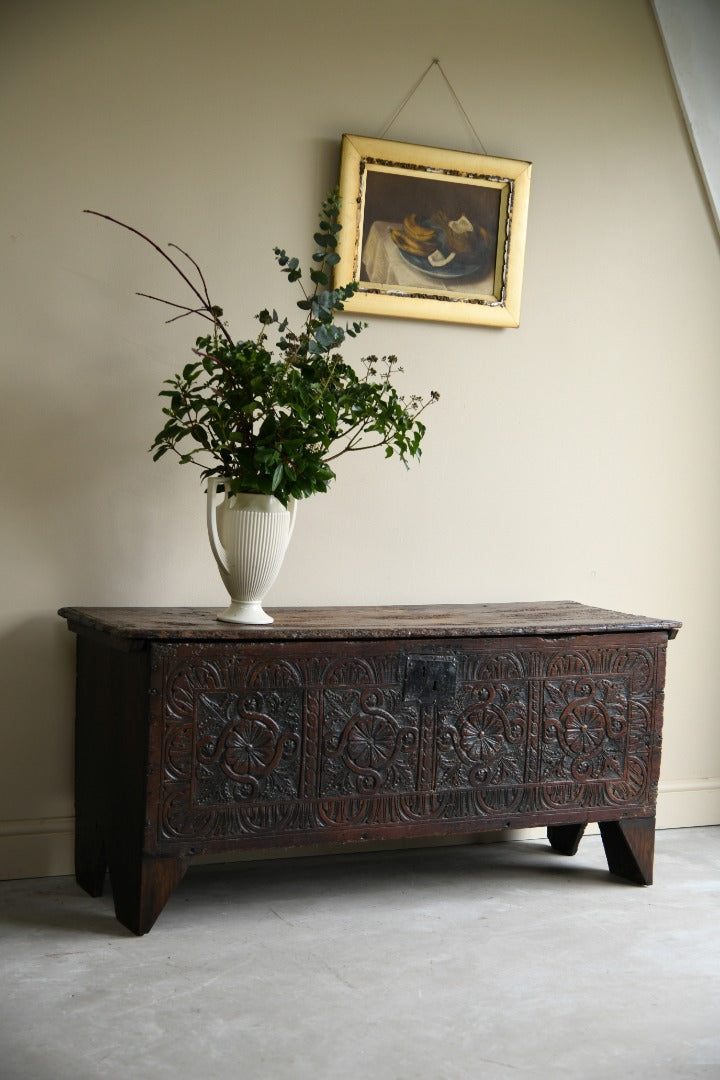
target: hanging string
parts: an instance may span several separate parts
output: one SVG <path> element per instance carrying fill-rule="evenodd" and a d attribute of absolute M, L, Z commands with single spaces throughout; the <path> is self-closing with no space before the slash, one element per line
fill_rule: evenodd
<path fill-rule="evenodd" d="M 378 137 L 383 139 L 390 128 L 416 92 L 433 67 L 437 67 L 444 80 L 449 91 L 455 103 L 465 120 L 483 154 L 488 154 L 478 134 L 442 66 L 438 58 L 434 58 L 407 94 L 383 130 Z"/>
<path fill-rule="evenodd" d="M 383 130 L 379 134 L 378 138 L 384 138 L 390 128 L 400 114 L 413 96 L 428 74 L 434 65 L 439 64 L 439 60 L 433 59 L 403 100 Z"/>

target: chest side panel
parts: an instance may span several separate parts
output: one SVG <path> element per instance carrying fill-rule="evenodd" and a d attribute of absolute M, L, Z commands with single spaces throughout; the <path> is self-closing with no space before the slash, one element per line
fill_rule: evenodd
<path fill-rule="evenodd" d="M 654 813 L 659 768 L 665 633 L 557 638 L 341 642 L 159 644 L 152 651 L 151 793 L 146 835 L 147 850 L 164 850 L 187 844 L 198 850 L 431 834 L 574 820 L 589 820 Z"/>

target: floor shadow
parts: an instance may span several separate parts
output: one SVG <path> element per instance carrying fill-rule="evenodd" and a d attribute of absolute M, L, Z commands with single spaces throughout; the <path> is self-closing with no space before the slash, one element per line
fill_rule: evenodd
<path fill-rule="evenodd" d="M 99 935 L 104 937 L 121 938 L 135 936 L 116 920 L 112 898 L 107 887 L 103 896 L 98 898 L 89 897 L 76 883 L 72 877 L 23 880 L 3 883 L 0 889 L 0 925 L 31 927 L 50 931 Z"/>
<path fill-rule="evenodd" d="M 190 867 L 173 897 L 188 900 L 201 893 L 207 901 L 216 891 L 219 895 L 237 889 L 238 899 L 246 901 L 270 900 L 291 890 L 295 895 L 301 894 L 310 905 L 332 894 L 377 895 L 401 889 L 431 887 L 435 890 L 473 883 L 481 900 L 483 892 L 494 894 L 504 884 L 526 883 L 529 889 L 538 879 L 553 880 L 563 878 L 581 883 L 600 882 L 611 884 L 616 881 L 607 869 L 585 864 L 579 859 L 560 855 L 545 845 L 524 842 L 457 846 L 367 853 L 359 852 L 251 862 L 230 862 Z"/>
<path fill-rule="evenodd" d="M 476 890 L 478 903 L 519 887 L 529 890 L 561 880 L 579 889 L 586 884 L 627 887 L 630 883 L 611 875 L 606 868 L 584 862 L 580 853 L 573 857 L 557 854 L 547 844 L 524 841 L 516 842 L 315 855 L 304 857 L 233 861 L 191 866 L 171 897 L 168 905 L 202 903 L 204 911 L 233 902 L 241 913 L 243 904 L 268 906 L 292 896 L 311 909 L 330 898 L 390 902 L 396 896 L 429 889 L 436 899 L 449 898 L 470 885 Z M 71 933 L 85 933 L 116 938 L 135 937 L 116 920 L 109 882 L 102 897 L 89 897 L 70 876 L 3 883 L 0 892 L 0 923 Z"/>

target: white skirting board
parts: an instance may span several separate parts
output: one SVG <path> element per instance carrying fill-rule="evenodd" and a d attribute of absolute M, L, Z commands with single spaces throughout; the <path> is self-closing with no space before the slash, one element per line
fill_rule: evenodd
<path fill-rule="evenodd" d="M 0 880 L 49 877 L 74 874 L 74 818 L 59 817 L 4 821 L 0 823 Z M 660 783 L 657 813 L 657 828 L 664 829 L 720 825 L 720 777 L 702 779 L 665 781 Z M 487 841 L 525 839 L 544 836 L 545 830 L 537 829 L 511 830 L 507 832 L 478 834 L 476 840 Z M 318 853 L 321 848 L 275 851 L 275 857 Z M 590 825 L 587 833 L 597 832 L 597 826 Z M 259 858 L 259 853 L 248 853 L 248 858 Z M 417 841 L 417 845 L 429 845 L 430 841 Z M 463 838 L 453 838 L 453 842 L 463 842 Z M 370 845 L 365 845 L 363 850 L 370 850 Z M 410 846 L 405 843 L 395 846 Z"/>

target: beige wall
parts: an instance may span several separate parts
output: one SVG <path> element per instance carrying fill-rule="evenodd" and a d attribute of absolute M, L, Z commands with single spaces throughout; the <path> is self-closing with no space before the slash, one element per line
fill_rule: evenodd
<path fill-rule="evenodd" d="M 432 57 L 438 55 L 490 153 L 534 161 L 521 328 L 506 331 L 376 318 L 359 346 L 401 356 L 408 388 L 439 388 L 443 400 L 431 413 L 423 463 L 409 471 L 368 454 L 343 463 L 334 491 L 301 506 L 293 544 L 270 604 L 572 599 L 686 622 L 670 649 L 660 821 L 667 826 L 720 822 L 720 709 L 712 689 L 720 641 L 718 617 L 720 260 L 718 244 L 650 7 L 642 0 L 443 0 L 379 0 L 314 6 L 282 0 L 65 0 L 12 0 L 4 5 L 0 68 L 2 227 L 2 492 L 0 869 L 6 876 L 67 872 L 71 864 L 73 640 L 54 613 L 60 604 L 220 605 L 224 595 L 204 537 L 203 498 L 196 474 L 166 461 L 154 466 L 146 449 L 160 424 L 157 389 L 188 358 L 189 326 L 164 327 L 162 311 L 132 291 L 172 292 L 175 282 L 139 241 L 79 212 L 86 206 L 107 211 L 191 250 L 204 266 L 238 336 L 254 334 L 252 315 L 264 305 L 293 309 L 294 295 L 273 263 L 273 244 L 307 256 L 319 199 L 335 180 L 341 132 L 376 135 Z M 389 132 L 392 138 L 473 150 L 473 139 L 435 71 Z"/>

